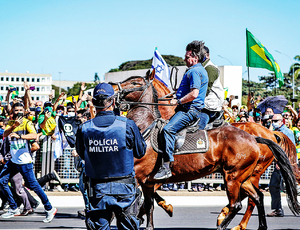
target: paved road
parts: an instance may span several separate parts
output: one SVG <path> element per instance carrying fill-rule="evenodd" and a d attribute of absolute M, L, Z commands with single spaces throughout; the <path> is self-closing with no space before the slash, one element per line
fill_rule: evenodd
<path fill-rule="evenodd" d="M 218 214 L 222 207 L 220 206 L 175 206 L 174 209 L 174 215 L 171 219 L 161 208 L 156 207 L 154 212 L 155 228 L 159 230 L 174 229 L 184 229 L 201 230 L 216 229 L 216 219 Z M 66 208 L 68 207 L 59 207 L 57 215 L 51 223 L 47 224 L 43 223 L 44 216 L 43 209 L 39 206 L 35 214 L 25 217 L 15 217 L 11 219 L 0 219 L 0 229 L 74 229 L 85 229 L 85 225 L 83 220 L 77 217 L 77 211 L 81 208 L 77 207 Z M 285 206 L 285 217 L 281 218 L 267 218 L 268 225 L 269 229 L 300 229 L 299 225 L 300 221 L 299 217 L 295 217 Z M 250 222 L 247 229 L 258 229 L 258 219 L 256 211 L 250 220 Z M 238 214 L 229 226 L 231 228 L 238 224 L 242 217 L 242 214 Z M 266 212 L 270 212 L 270 207 L 266 207 Z M 142 225 L 140 229 L 144 229 L 145 225 Z M 111 228 L 116 230 L 116 227 Z M 245 212 L 243 209 L 241 213 Z"/>

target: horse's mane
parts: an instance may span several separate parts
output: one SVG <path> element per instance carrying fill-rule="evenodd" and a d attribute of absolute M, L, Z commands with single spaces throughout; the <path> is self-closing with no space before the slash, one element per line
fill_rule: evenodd
<path fill-rule="evenodd" d="M 120 84 L 121 84 L 135 78 L 140 78 L 144 80 L 145 83 L 145 78 L 141 76 L 132 76 L 120 82 Z"/>
<path fill-rule="evenodd" d="M 152 83 L 151 86 L 153 94 L 154 103 L 158 103 L 158 95 L 157 91 L 153 85 Z M 161 118 L 161 114 L 158 108 L 158 105 L 155 105 L 154 107 L 155 113 L 157 116 L 157 118 Z"/>

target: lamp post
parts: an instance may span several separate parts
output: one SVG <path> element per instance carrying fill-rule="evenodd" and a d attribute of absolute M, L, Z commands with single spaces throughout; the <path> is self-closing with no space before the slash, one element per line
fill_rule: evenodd
<path fill-rule="evenodd" d="M 59 96 L 61 93 L 61 74 L 64 72 L 59 71 Z"/>
<path fill-rule="evenodd" d="M 293 100 L 295 96 L 295 92 L 294 88 L 295 90 L 294 85 L 294 67 L 292 59 L 286 54 L 281 52 L 282 51 L 274 50 L 277 52 L 286 56 L 290 59 L 291 62 L 293 67 L 292 71 L 293 79 L 292 77 L 292 82 L 293 96 Z M 292 103 L 294 109 L 294 100 Z"/>
<path fill-rule="evenodd" d="M 218 55 L 219 57 L 224 59 L 230 62 L 231 65 L 233 65 L 230 60 L 220 55 Z"/>

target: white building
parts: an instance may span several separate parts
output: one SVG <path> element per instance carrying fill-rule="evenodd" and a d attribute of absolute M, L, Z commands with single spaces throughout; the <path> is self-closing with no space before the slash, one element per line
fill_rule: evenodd
<path fill-rule="evenodd" d="M 39 100 L 44 102 L 48 100 L 49 100 L 49 95 L 52 89 L 52 78 L 51 74 L 33 74 L 26 72 L 28 73 L 13 73 L 3 72 L 5 73 L 0 73 L 0 95 L 5 99 L 9 85 L 15 86 L 18 92 L 19 92 L 19 96 L 24 96 L 25 92 L 24 85 L 24 81 L 27 81 L 30 85 L 36 87 L 34 88 L 36 89 L 31 91 L 31 95 L 33 100 Z"/>
<path fill-rule="evenodd" d="M 220 76 L 221 82 L 224 88 L 228 88 L 227 98 L 231 95 L 237 96 L 237 99 L 232 100 L 232 105 L 235 105 L 240 104 L 241 106 L 242 96 L 242 66 L 218 66 L 218 67 L 220 71 Z M 135 70 L 115 72 L 110 72 L 105 74 L 105 82 L 120 82 L 132 76 L 145 76 L 148 69 L 144 69 L 140 70 Z M 178 88 L 182 78 L 187 68 L 186 66 L 178 66 L 178 76 L 176 88 Z"/>

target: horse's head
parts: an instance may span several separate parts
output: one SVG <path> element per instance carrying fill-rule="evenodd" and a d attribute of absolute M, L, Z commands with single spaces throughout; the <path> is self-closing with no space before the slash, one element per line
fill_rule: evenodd
<path fill-rule="evenodd" d="M 133 76 L 121 82 L 117 83 L 110 83 L 113 87 L 113 88 L 117 95 L 117 102 L 126 102 L 124 101 L 131 102 L 136 102 L 141 101 L 142 97 L 145 95 L 147 90 L 151 84 L 153 80 L 155 75 L 155 71 L 151 71 L 153 72 L 151 74 L 149 70 L 145 77 L 137 76 Z"/>

